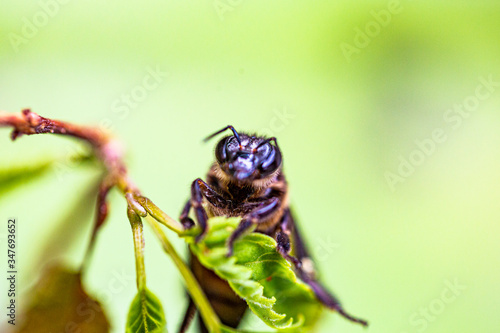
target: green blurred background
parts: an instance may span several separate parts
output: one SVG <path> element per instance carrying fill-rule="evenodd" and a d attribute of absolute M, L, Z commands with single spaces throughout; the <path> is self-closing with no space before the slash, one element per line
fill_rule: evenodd
<path fill-rule="evenodd" d="M 204 175 L 213 159 L 213 144 L 201 144 L 201 138 L 230 123 L 239 130 L 276 135 L 283 152 L 295 210 L 321 270 L 323 280 L 337 294 L 350 312 L 370 320 L 369 333 L 499 332 L 500 328 L 499 240 L 500 82 L 500 2 L 401 1 L 396 5 L 386 2 L 317 1 L 313 2 L 261 1 L 66 1 L 45 0 L 0 2 L 0 109 L 15 112 L 27 107 L 42 115 L 83 124 L 109 125 L 126 146 L 130 173 L 143 192 L 175 218 L 187 198 L 191 180 Z M 81 147 L 72 140 L 49 136 L 23 137 L 12 145 L 7 130 L 0 130 L 0 164 L 2 168 L 54 157 L 66 159 L 63 168 L 57 168 L 38 181 L 29 183 L 1 198 L 0 218 L 18 217 L 20 288 L 27 290 L 40 269 L 38 250 L 54 241 L 52 232 L 73 201 L 79 203 L 81 192 L 98 174 L 90 167 L 78 168 L 67 159 Z M 133 244 L 123 199 L 113 192 L 111 216 L 101 233 L 85 285 L 105 304 L 115 332 L 123 332 L 128 307 L 135 292 Z M 149 286 L 164 303 L 169 331 L 176 332 L 186 303 L 179 275 L 148 229 L 146 236 L 146 262 Z M 318 332 L 366 332 L 362 329 L 328 312 L 319 326 Z M 81 238 L 64 256 L 75 265 L 80 261 L 86 240 Z M 161 72 L 154 88 L 149 71 Z M 430 143 L 436 130 L 441 131 L 439 142 Z M 259 326 L 250 317 L 246 327 Z M 88 237 L 89 225 L 78 232 Z M 465 104 L 463 115 L 454 111 Z M 6 229 L 0 232 L 4 243 Z M 483 80 L 494 82 L 485 87 Z"/>

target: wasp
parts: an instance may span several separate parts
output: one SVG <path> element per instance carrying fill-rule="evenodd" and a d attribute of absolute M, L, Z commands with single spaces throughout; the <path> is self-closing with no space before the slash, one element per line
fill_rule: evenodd
<path fill-rule="evenodd" d="M 310 286 L 318 300 L 350 321 L 367 326 L 367 321 L 352 316 L 346 312 L 341 304 L 316 278 L 313 263 L 289 206 L 289 195 L 287 183 L 282 169 L 283 157 L 275 137 L 267 138 L 261 136 L 238 133 L 231 124 L 205 138 L 205 142 L 227 130 L 231 130 L 233 134 L 220 139 L 215 149 L 216 160 L 212 165 L 204 182 L 200 177 L 192 182 L 190 198 L 183 209 L 179 219 L 185 228 L 191 228 L 196 224 L 189 216 L 191 209 L 202 232 L 197 237 L 197 242 L 206 234 L 208 217 L 216 216 L 241 217 L 241 221 L 227 241 L 229 257 L 232 253 L 234 242 L 254 225 L 254 232 L 258 232 L 271 236 L 276 240 L 278 252 L 287 260 L 292 263 L 299 278 Z M 237 296 L 226 281 L 222 280 L 212 271 L 202 266 L 195 256 L 191 254 L 190 261 L 193 272 L 222 323 L 230 327 L 237 328 L 247 308 L 246 302 Z M 191 299 L 179 332 L 186 331 L 196 311 L 196 306 Z M 200 319 L 200 332 L 208 332 L 202 321 Z"/>

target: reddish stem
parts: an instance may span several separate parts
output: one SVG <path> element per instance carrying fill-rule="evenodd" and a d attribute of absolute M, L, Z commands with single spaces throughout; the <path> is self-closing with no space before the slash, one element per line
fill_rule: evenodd
<path fill-rule="evenodd" d="M 140 195 L 140 192 L 127 175 L 127 170 L 123 160 L 123 151 L 120 143 L 109 134 L 98 129 L 86 126 L 82 126 L 43 117 L 27 109 L 23 109 L 21 113 L 14 114 L 0 111 L 0 127 L 12 127 L 11 139 L 15 140 L 23 135 L 44 134 L 44 133 L 59 134 L 74 137 L 83 140 L 91 145 L 97 158 L 101 161 L 105 168 L 106 172 L 100 185 L 97 201 L 96 214 L 93 231 L 85 259 L 82 267 L 85 265 L 92 251 L 97 232 L 104 223 L 108 213 L 107 196 L 110 190 L 115 186 L 124 194 L 131 193 L 132 197 Z"/>

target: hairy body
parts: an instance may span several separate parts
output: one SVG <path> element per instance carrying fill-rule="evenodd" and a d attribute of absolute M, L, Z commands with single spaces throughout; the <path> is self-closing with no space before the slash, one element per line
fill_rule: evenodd
<path fill-rule="evenodd" d="M 259 232 L 275 238 L 277 245 L 277 250 L 284 258 L 292 263 L 298 276 L 311 287 L 319 301 L 351 321 L 366 325 L 366 321 L 353 317 L 345 312 L 339 301 L 324 288 L 316 279 L 313 264 L 298 230 L 289 207 L 288 188 L 282 168 L 281 154 L 275 138 L 268 139 L 254 135 L 238 134 L 231 125 L 209 137 L 210 138 L 229 128 L 235 135 L 223 138 L 216 147 L 216 161 L 209 170 L 206 182 L 199 178 L 192 183 L 191 198 L 186 204 L 179 219 L 187 229 L 196 223 L 188 216 L 192 208 L 202 231 L 197 240 L 205 235 L 207 228 L 207 219 L 212 216 L 237 216 L 242 218 L 241 222 L 228 240 L 229 256 L 231 255 L 234 241 L 255 224 L 254 232 Z M 195 257 L 191 255 L 191 267 L 201 286 L 222 322 L 229 327 L 237 327 L 247 307 L 246 303 L 237 296 L 227 283 L 216 276 L 214 272 L 203 267 Z M 191 300 L 180 331 L 185 332 L 196 310 Z M 207 332 L 206 328 L 200 320 L 200 332 Z M 273 140 L 275 145 L 270 144 Z"/>

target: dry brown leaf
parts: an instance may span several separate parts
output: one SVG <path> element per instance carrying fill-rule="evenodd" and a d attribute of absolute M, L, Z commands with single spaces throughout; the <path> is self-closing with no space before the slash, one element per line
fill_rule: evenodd
<path fill-rule="evenodd" d="M 51 267 L 45 271 L 40 280 L 34 287 L 31 292 L 27 308 L 22 315 L 18 324 L 19 329 L 15 332 L 24 333 L 32 333 L 36 332 L 45 333 L 84 333 L 88 332 L 97 333 L 102 333 L 109 332 L 110 326 L 105 314 L 100 304 L 86 293 L 82 286 L 80 274 L 69 270 L 59 265 Z"/>

